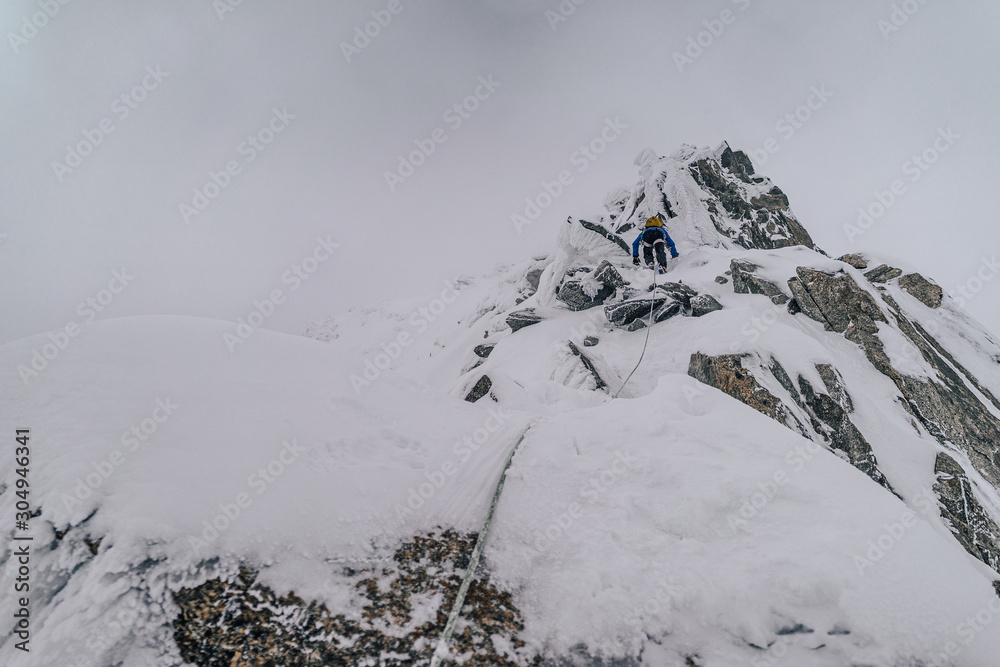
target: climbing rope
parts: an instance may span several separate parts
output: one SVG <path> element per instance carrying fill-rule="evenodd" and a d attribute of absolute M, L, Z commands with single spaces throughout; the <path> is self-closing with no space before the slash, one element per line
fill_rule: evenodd
<path fill-rule="evenodd" d="M 514 456 L 532 425 L 529 423 L 511 451 L 498 481 L 486 519 L 480 531 L 470 559 L 468 567 L 450 613 L 444 630 L 433 655 L 430 667 L 438 667 L 443 659 L 447 657 L 449 644 L 460 612 L 479 561 L 493 516 L 504 485 L 507 472 Z"/>
<path fill-rule="evenodd" d="M 653 314 L 655 303 L 656 277 L 656 271 L 654 268 L 653 275 L 653 287 L 651 295 L 651 300 L 649 320 L 645 340 L 640 357 L 636 364 L 618 391 L 614 394 L 613 398 L 617 398 L 641 363 L 648 345 L 649 335 L 653 325 Z"/>

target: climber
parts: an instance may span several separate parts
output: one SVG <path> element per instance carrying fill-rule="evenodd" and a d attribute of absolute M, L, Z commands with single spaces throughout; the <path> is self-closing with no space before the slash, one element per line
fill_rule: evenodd
<path fill-rule="evenodd" d="M 672 259 L 678 257 L 676 246 L 668 234 L 659 216 L 654 216 L 646 220 L 645 228 L 636 239 L 633 244 L 632 252 L 633 256 L 633 264 L 639 265 L 638 247 L 641 241 L 643 248 L 643 257 L 648 268 L 653 269 L 653 257 L 655 252 L 656 261 L 659 266 L 658 273 L 662 274 L 666 272 L 666 247 L 669 246 Z"/>

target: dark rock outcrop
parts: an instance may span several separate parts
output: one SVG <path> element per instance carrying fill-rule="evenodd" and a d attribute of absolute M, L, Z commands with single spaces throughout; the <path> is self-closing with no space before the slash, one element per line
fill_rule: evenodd
<path fill-rule="evenodd" d="M 718 276 L 715 278 L 715 282 L 719 284 L 727 284 L 730 280 L 724 276 Z"/>
<path fill-rule="evenodd" d="M 232 580 L 213 579 L 197 587 L 178 590 L 173 597 L 180 611 L 173 624 L 174 638 L 185 662 L 204 667 L 283 665 L 287 667 L 310 667 L 320 665 L 399 665 L 428 664 L 446 623 L 477 536 L 447 533 L 417 537 L 399 548 L 393 558 L 376 567 L 359 570 L 345 568 L 341 578 L 366 600 L 361 618 L 329 610 L 324 603 L 304 600 L 293 592 L 283 596 L 257 581 L 257 573 L 245 566 Z M 475 578 L 469 588 L 462 616 L 468 623 L 453 636 L 451 658 L 467 664 L 510 667 L 523 664 L 541 665 L 540 658 L 527 652 L 519 635 L 524 625 L 510 595 L 483 578 Z M 430 603 L 436 606 L 429 615 L 425 607 Z M 419 608 L 421 622 L 413 621 Z"/>
<path fill-rule="evenodd" d="M 868 269 L 867 261 L 861 254 L 853 253 L 842 255 L 838 260 L 846 263 L 860 270 Z"/>
<path fill-rule="evenodd" d="M 532 291 L 536 291 L 539 287 L 541 276 L 544 272 L 544 268 L 538 268 L 530 271 L 526 274 L 525 278 Z"/>
<path fill-rule="evenodd" d="M 707 204 L 717 230 L 745 248 L 773 249 L 797 245 L 801 245 L 818 250 L 807 232 L 790 211 L 788 199 L 780 189 L 775 187 L 761 194 L 751 195 L 748 186 L 755 186 L 766 181 L 754 177 L 749 159 L 741 151 L 733 151 L 727 146 L 718 160 L 712 159 L 702 159 L 689 166 L 690 173 L 700 186 L 713 197 Z M 740 225 L 734 230 L 721 223 L 716 216 L 720 214 L 719 205 L 724 209 L 729 218 Z"/>
<path fill-rule="evenodd" d="M 513 332 L 515 332 L 521 329 L 541 322 L 544 319 L 536 313 L 532 308 L 522 310 L 510 313 L 506 319 L 506 322 Z"/>
<path fill-rule="evenodd" d="M 592 336 L 586 336 L 583 341 L 583 345 L 586 347 L 591 347 L 596 346 L 599 342 L 599 338 Z"/>
<path fill-rule="evenodd" d="M 567 344 L 572 353 L 579 358 L 581 362 L 594 379 L 597 390 L 603 390 L 609 387 L 602 378 L 591 360 L 571 341 Z"/>
<path fill-rule="evenodd" d="M 803 313 L 825 324 L 829 330 L 843 333 L 847 339 L 859 345 L 872 365 L 896 385 L 908 409 L 930 434 L 947 447 L 961 447 L 979 471 L 994 485 L 1000 485 L 1000 421 L 985 406 L 971 387 L 978 389 L 983 396 L 996 403 L 995 399 L 968 370 L 956 362 L 918 323 L 910 322 L 893 299 L 884 292 L 881 297 L 888 307 L 888 316 L 871 294 L 861 288 L 847 272 L 831 274 L 800 267 L 789 284 Z M 912 377 L 895 369 L 879 335 L 877 322 L 889 323 L 890 315 L 899 330 L 910 342 L 926 363 L 937 372 L 934 378 Z"/>
<path fill-rule="evenodd" d="M 804 435 L 806 431 L 802 425 L 787 409 L 781 400 L 764 388 L 743 364 L 744 360 L 750 359 L 750 355 L 722 355 L 714 357 L 695 352 L 691 357 L 687 374 L 703 383 L 718 389 L 780 423 Z"/>
<path fill-rule="evenodd" d="M 709 313 L 723 309 L 723 307 L 712 295 L 702 294 L 694 297 L 690 300 L 691 316 L 696 317 L 700 317 Z"/>
<path fill-rule="evenodd" d="M 744 363 L 751 355 L 722 355 L 714 358 L 701 354 L 693 354 L 689 365 L 688 374 L 704 383 L 717 388 L 800 434 L 815 441 L 822 440 L 832 449 L 841 453 L 845 459 L 880 485 L 892 491 L 890 484 L 878 468 L 877 460 L 869 444 L 849 417 L 853 404 L 837 373 L 830 365 L 816 366 L 827 393 L 820 392 L 799 374 L 797 387 L 782 365 L 772 358 L 767 370 L 789 394 L 813 427 L 811 433 L 782 401 L 761 385 Z"/>
<path fill-rule="evenodd" d="M 477 382 L 466 396 L 464 400 L 471 402 L 476 402 L 488 394 L 492 386 L 492 380 L 487 375 L 483 375 Z"/>
<path fill-rule="evenodd" d="M 586 310 L 603 304 L 620 289 L 624 288 L 627 284 L 625 280 L 614 266 L 605 260 L 593 271 L 587 267 L 583 267 L 569 271 L 556 291 L 556 297 L 574 311 Z"/>
<path fill-rule="evenodd" d="M 653 319 L 654 323 L 659 323 L 683 313 L 684 307 L 682 303 L 678 301 L 669 301 L 654 312 Z"/>
<path fill-rule="evenodd" d="M 799 266 L 796 270 L 797 277 L 789 280 L 788 284 L 799 307 L 804 314 L 817 321 L 823 323 L 828 330 L 843 333 L 851 326 L 861 326 L 867 331 L 873 332 L 877 331 L 874 321 L 887 321 L 875 299 L 865 290 L 860 287 L 847 273 L 842 271 L 832 274 Z"/>
<path fill-rule="evenodd" d="M 746 294 L 761 294 L 769 297 L 777 306 L 789 302 L 789 297 L 773 283 L 762 278 L 754 273 L 761 267 L 746 260 L 733 259 L 730 268 L 733 281 L 733 288 L 735 293 Z"/>
<path fill-rule="evenodd" d="M 652 312 L 664 305 L 667 301 L 667 297 L 656 297 L 652 298 L 643 298 L 627 301 L 622 303 L 605 306 L 604 311 L 608 321 L 617 326 L 622 327 L 629 325 L 638 318 L 648 316 Z"/>
<path fill-rule="evenodd" d="M 935 472 L 938 480 L 933 489 L 941 502 L 941 515 L 950 526 L 956 538 L 968 552 L 998 572 L 1000 572 L 1000 528 L 987 514 L 974 494 L 972 485 L 962 467 L 951 457 L 943 452 L 939 452 L 935 462 Z"/>
<path fill-rule="evenodd" d="M 943 291 L 941 287 L 927 280 L 921 275 L 917 273 L 904 275 L 898 279 L 898 285 L 904 290 L 916 298 L 930 308 L 940 308 L 943 298 Z"/>
<path fill-rule="evenodd" d="M 484 345 L 475 345 L 473 352 L 479 357 L 484 359 L 489 357 L 493 350 L 495 346 L 493 345 Z"/>
<path fill-rule="evenodd" d="M 595 233 L 616 244 L 626 253 L 631 255 L 631 248 L 629 244 L 621 238 L 618 234 L 611 232 L 598 223 L 594 223 L 583 220 L 578 220 L 579 224 L 586 229 Z"/>
<path fill-rule="evenodd" d="M 863 274 L 871 283 L 885 283 L 902 275 L 902 270 L 883 264 Z"/>

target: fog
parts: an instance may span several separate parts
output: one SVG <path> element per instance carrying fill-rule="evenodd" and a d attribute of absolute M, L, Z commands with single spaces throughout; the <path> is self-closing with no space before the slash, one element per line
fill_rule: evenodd
<path fill-rule="evenodd" d="M 8 0 L 3 5 L 2 87 L 0 262 L 4 285 L 0 343 L 90 319 L 161 313 L 237 320 L 278 288 L 285 297 L 263 326 L 300 334 L 309 323 L 386 299 L 437 292 L 444 281 L 522 259 L 550 245 L 566 216 L 597 213 L 608 190 L 637 181 L 633 158 L 647 145 L 667 155 L 684 143 L 744 149 L 787 195 L 798 218 L 829 255 L 864 250 L 897 258 L 962 297 L 966 310 L 1000 333 L 995 180 L 1000 137 L 997 129 L 1000 6 L 990 2 L 726 0 L 687 2 L 381 0 L 349 3 L 183 0 L 101 3 Z M 573 178 L 531 224 L 517 228 L 511 220 L 567 169 Z M 112 300 L 80 308 L 111 285 Z M 600 154 L 579 151 L 603 134 Z"/>

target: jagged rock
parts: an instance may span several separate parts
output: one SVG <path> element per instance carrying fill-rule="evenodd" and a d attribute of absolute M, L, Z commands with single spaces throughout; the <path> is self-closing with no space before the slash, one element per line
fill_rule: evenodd
<path fill-rule="evenodd" d="M 883 264 L 863 274 L 871 283 L 885 283 L 902 275 L 902 270 Z"/>
<path fill-rule="evenodd" d="M 583 220 L 579 220 L 580 225 L 585 228 L 600 235 L 621 247 L 623 251 L 631 255 L 631 246 L 621 238 L 618 234 L 611 232 L 599 224 L 590 222 Z"/>
<path fill-rule="evenodd" d="M 508 315 L 506 322 L 513 332 L 515 332 L 521 329 L 541 322 L 543 318 L 535 313 L 534 309 L 529 308 L 523 310 L 514 312 Z"/>
<path fill-rule="evenodd" d="M 930 282 L 921 275 L 917 273 L 905 275 L 899 278 L 898 285 L 907 292 L 919 300 L 927 306 L 931 308 L 938 308 L 942 305 L 943 291 L 941 287 Z"/>
<path fill-rule="evenodd" d="M 479 357 L 484 359 L 489 357 L 495 346 L 493 345 L 478 345 L 474 347 L 474 353 Z"/>
<path fill-rule="evenodd" d="M 538 268 L 530 271 L 525 275 L 526 280 L 534 292 L 538 290 L 541 276 L 545 270 L 543 268 Z"/>
<path fill-rule="evenodd" d="M 374 568 L 343 571 L 343 580 L 365 600 L 362 614 L 340 613 L 315 600 L 309 602 L 292 592 L 280 597 L 271 588 L 257 581 L 257 573 L 245 566 L 230 580 L 215 578 L 195 588 L 182 588 L 172 595 L 180 611 L 173 623 L 174 638 L 184 662 L 206 667 L 272 665 L 299 667 L 326 665 L 429 664 L 457 592 L 477 536 L 448 532 L 417 537 L 399 547 L 393 558 Z M 481 576 L 470 584 L 462 616 L 463 630 L 453 635 L 452 655 L 464 664 L 511 667 L 522 664 L 539 665 L 542 660 L 528 651 L 519 636 L 524 625 L 509 593 L 500 590 Z"/>
<path fill-rule="evenodd" d="M 1000 422 L 981 401 L 970 385 L 1000 409 L 1000 403 L 980 382 L 917 323 L 908 320 L 894 300 L 887 293 L 882 295 L 900 332 L 911 342 L 922 357 L 937 373 L 934 379 L 908 376 L 895 369 L 878 334 L 877 322 L 890 323 L 872 295 L 858 286 L 849 274 L 843 271 L 833 275 L 798 266 L 796 270 L 798 278 L 790 280 L 789 284 L 803 312 L 859 345 L 872 365 L 896 385 L 909 412 L 944 446 L 959 446 L 966 452 L 977 469 L 994 485 L 1000 485 Z"/>
<path fill-rule="evenodd" d="M 730 268 L 732 275 L 734 292 L 744 294 L 761 294 L 767 296 L 777 305 L 785 304 L 789 301 L 789 297 L 773 283 L 758 276 L 754 272 L 761 267 L 746 260 L 732 259 Z"/>
<path fill-rule="evenodd" d="M 807 232 L 790 212 L 787 198 L 779 188 L 773 187 L 767 192 L 748 199 L 745 185 L 760 183 L 764 180 L 752 178 L 751 166 L 744 153 L 732 151 L 728 146 L 718 160 L 702 159 L 690 165 L 689 170 L 694 178 L 713 198 L 706 203 L 709 211 L 718 215 L 717 201 L 731 219 L 740 224 L 737 229 L 726 228 L 716 221 L 717 230 L 745 248 L 773 249 L 797 245 L 802 245 L 818 250 Z"/>
<path fill-rule="evenodd" d="M 715 282 L 719 284 L 727 284 L 730 280 L 724 276 L 718 276 L 715 278 Z"/>
<path fill-rule="evenodd" d="M 586 347 L 591 347 L 596 346 L 599 342 L 599 338 L 592 336 L 586 336 L 583 341 L 583 345 Z"/>
<path fill-rule="evenodd" d="M 654 297 L 627 301 L 622 303 L 605 306 L 604 311 L 608 321 L 617 326 L 624 327 L 630 324 L 638 318 L 649 315 L 651 311 L 654 312 L 667 301 L 667 297 Z"/>
<path fill-rule="evenodd" d="M 801 311 L 809 317 L 825 325 L 829 330 L 842 333 L 852 326 L 861 326 L 867 331 L 874 332 L 878 330 L 873 321 L 887 321 L 878 305 L 870 294 L 859 286 L 850 275 L 843 271 L 831 274 L 804 267 L 798 267 L 796 271 L 797 277 L 789 280 L 788 284 Z"/>
<path fill-rule="evenodd" d="M 933 488 L 941 502 L 941 515 L 950 526 L 957 539 L 969 553 L 1000 573 L 1000 529 L 984 510 L 973 491 L 973 487 L 961 466 L 951 457 L 943 452 L 938 452 L 935 464 L 935 470 L 937 481 Z"/>
<path fill-rule="evenodd" d="M 654 323 L 658 323 L 671 318 L 683 312 L 683 305 L 677 301 L 670 301 L 659 308 L 654 314 Z"/>
<path fill-rule="evenodd" d="M 592 272 L 587 266 L 569 271 L 564 278 L 563 283 L 556 291 L 557 298 L 568 305 L 571 310 L 579 311 L 602 305 L 619 289 L 625 287 L 627 283 L 615 267 L 605 260 Z"/>
<path fill-rule="evenodd" d="M 803 401 L 811 416 L 820 422 L 817 433 L 830 443 L 831 448 L 843 452 L 849 462 L 885 488 L 893 490 L 888 481 L 878 467 L 877 460 L 870 445 L 848 416 L 849 410 L 844 407 L 844 403 L 850 405 L 850 399 L 831 367 L 827 366 L 828 375 L 822 378 L 826 385 L 829 376 L 835 389 L 830 395 L 818 393 L 802 375 L 798 376 L 798 383 Z"/>
<path fill-rule="evenodd" d="M 477 382 L 464 399 L 469 402 L 475 402 L 488 394 L 492 386 L 492 381 L 487 375 L 483 375 Z"/>
<path fill-rule="evenodd" d="M 788 412 L 783 403 L 760 384 L 750 371 L 743 366 L 743 359 L 749 359 L 751 355 L 722 355 L 714 357 L 695 352 L 691 357 L 687 374 L 703 383 L 716 388 L 762 413 L 802 434 L 806 433 L 805 429 L 792 414 Z"/>
<path fill-rule="evenodd" d="M 590 373 L 595 381 L 596 389 L 599 390 L 607 389 L 608 386 L 602 378 L 591 360 L 571 341 L 568 344 L 571 351 L 574 355 L 578 357 L 584 366 Z"/>
<path fill-rule="evenodd" d="M 636 319 L 629 324 L 625 328 L 627 331 L 632 332 L 637 331 L 647 326 L 645 321 L 641 319 Z"/>
<path fill-rule="evenodd" d="M 867 261 L 861 254 L 853 253 L 842 255 L 838 260 L 846 263 L 860 270 L 866 269 L 868 265 Z"/>
<path fill-rule="evenodd" d="M 711 295 L 702 294 L 692 298 L 690 302 L 691 312 L 691 316 L 696 317 L 700 317 L 709 313 L 720 310 L 724 307 Z"/>

